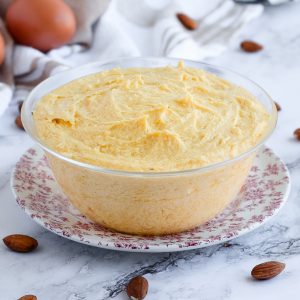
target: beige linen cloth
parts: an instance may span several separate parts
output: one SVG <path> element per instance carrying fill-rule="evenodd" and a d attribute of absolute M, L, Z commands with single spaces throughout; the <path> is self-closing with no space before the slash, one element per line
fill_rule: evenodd
<path fill-rule="evenodd" d="M 6 56 L 4 64 L 0 68 L 0 115 L 4 112 L 8 105 L 17 105 L 18 101 L 25 99 L 31 89 L 40 82 L 53 74 L 71 67 L 94 61 L 105 60 L 122 57 L 147 56 L 164 56 L 200 60 L 221 54 L 228 46 L 232 37 L 240 31 L 247 23 L 261 14 L 263 10 L 262 5 L 239 5 L 230 0 L 92 0 L 65 0 L 75 12 L 77 23 L 77 33 L 69 44 L 60 48 L 44 53 L 30 47 L 15 44 L 6 30 L 3 22 L 7 6 L 14 0 L 0 0 L 0 30 L 5 39 L 6 47 Z M 187 30 L 180 24 L 175 16 L 177 12 L 185 12 L 198 20 L 199 28 L 192 32 Z"/>

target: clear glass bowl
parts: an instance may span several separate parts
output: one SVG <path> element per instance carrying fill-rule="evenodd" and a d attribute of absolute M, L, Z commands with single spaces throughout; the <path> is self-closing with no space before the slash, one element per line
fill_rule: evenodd
<path fill-rule="evenodd" d="M 22 121 L 26 131 L 44 150 L 58 184 L 69 199 L 85 216 L 102 225 L 115 230 L 132 234 L 156 235 L 180 232 L 197 226 L 211 219 L 220 212 L 234 199 L 241 188 L 250 169 L 257 150 L 264 144 L 275 128 L 277 119 L 277 111 L 274 103 L 268 94 L 260 87 L 252 81 L 236 73 L 226 69 L 195 61 L 183 60 L 186 66 L 205 70 L 245 88 L 253 94 L 264 106 L 271 116 L 268 128 L 265 135 L 253 148 L 235 158 L 200 168 L 168 172 L 133 172 L 113 170 L 77 161 L 64 156 L 47 146 L 38 136 L 32 114 L 38 101 L 46 94 L 66 83 L 87 75 L 118 67 L 122 68 L 135 67 L 160 67 L 168 65 L 176 66 L 180 60 L 165 58 L 124 58 L 117 60 L 94 63 L 68 70 L 60 73 L 49 78 L 34 88 L 24 103 L 22 109 Z"/>

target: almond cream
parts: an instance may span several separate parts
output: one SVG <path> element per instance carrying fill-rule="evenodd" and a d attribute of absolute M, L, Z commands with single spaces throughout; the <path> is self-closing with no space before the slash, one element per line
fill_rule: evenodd
<path fill-rule="evenodd" d="M 254 96 L 244 89 L 203 70 L 187 67 L 180 63 L 177 67 L 141 68 L 113 69 L 79 78 L 52 91 L 39 100 L 34 111 L 33 117 L 39 138 L 55 152 L 51 152 L 46 149 L 46 154 L 56 179 L 63 191 L 74 205 L 86 216 L 95 222 L 109 228 L 127 233 L 153 235 L 174 233 L 190 229 L 211 219 L 220 212 L 234 199 L 244 183 L 255 156 L 255 151 L 251 151 L 246 155 L 235 160 L 230 160 L 251 149 L 269 134 L 274 125 L 269 114 L 264 107 Z M 246 81 L 252 89 L 261 93 L 265 97 L 264 92 L 250 82 Z M 227 163 L 206 168 L 201 168 L 223 161 Z M 131 59 L 132 64 L 136 66 L 139 59 Z M 74 160 L 69 161 L 56 153 Z M 151 59 L 147 59 L 147 65 L 151 66 Z M 145 65 L 145 59 L 141 58 L 141 64 Z M 90 165 L 78 164 L 78 160 Z M 180 172 L 189 169 L 196 169 L 192 171 Z"/>

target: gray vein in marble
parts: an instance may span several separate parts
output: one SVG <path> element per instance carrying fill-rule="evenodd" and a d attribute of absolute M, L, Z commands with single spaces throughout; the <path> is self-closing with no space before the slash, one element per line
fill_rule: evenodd
<path fill-rule="evenodd" d="M 141 275 L 152 274 L 156 274 L 167 270 L 171 268 L 177 267 L 177 265 L 180 260 L 189 261 L 197 255 L 201 255 L 207 257 L 211 256 L 222 248 L 223 248 L 223 245 L 219 245 L 214 247 L 209 248 L 204 251 L 202 249 L 194 251 L 179 252 L 175 253 L 168 254 L 168 256 L 164 257 L 160 260 L 152 264 L 144 266 L 132 272 L 125 274 L 123 274 L 116 278 L 113 285 L 108 285 L 104 286 L 108 293 L 107 297 L 103 300 L 115 297 L 124 290 L 124 288 L 131 278 Z"/>
<path fill-rule="evenodd" d="M 235 241 L 241 240 L 238 239 L 233 242 L 226 243 L 224 248 L 224 244 L 201 249 L 183 252 L 173 253 L 166 256 L 152 264 L 144 265 L 137 269 L 128 273 L 123 274 L 119 276 L 109 284 L 105 285 L 104 288 L 107 292 L 107 296 L 103 299 L 105 300 L 116 297 L 119 294 L 124 291 L 125 287 L 129 280 L 135 276 L 160 273 L 169 270 L 178 266 L 179 261 L 189 262 L 194 258 L 198 256 L 208 258 L 219 252 L 226 254 L 227 248 L 230 248 L 231 253 L 235 255 L 230 259 L 237 259 L 238 257 L 246 255 L 263 259 L 280 258 L 300 254 L 300 238 L 280 239 L 289 229 L 287 226 L 277 224 L 266 227 L 265 225 L 262 233 L 267 233 L 270 237 L 254 244 L 246 245 Z M 258 230 L 255 234 L 259 234 Z"/>
<path fill-rule="evenodd" d="M 68 298 L 68 300 L 83 300 L 87 298 L 84 296 L 82 296 L 78 294 L 71 294 Z"/>
<path fill-rule="evenodd" d="M 300 168 L 300 158 L 298 158 L 298 159 L 290 163 L 287 163 L 286 165 L 289 170 L 292 171 L 292 170 Z"/>

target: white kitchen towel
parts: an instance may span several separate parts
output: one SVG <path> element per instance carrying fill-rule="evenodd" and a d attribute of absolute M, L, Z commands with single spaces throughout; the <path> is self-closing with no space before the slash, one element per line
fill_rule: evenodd
<path fill-rule="evenodd" d="M 46 54 L 29 47 L 18 45 L 12 45 L 11 40 L 0 23 L 0 29 L 5 35 L 6 42 L 11 44 L 12 49 L 8 49 L 5 63 L 0 70 L 0 114 L 3 113 L 12 97 L 17 102 L 25 99 L 29 91 L 40 82 L 53 74 L 70 67 L 80 65 L 85 63 L 122 57 L 147 56 L 164 56 L 199 60 L 203 60 L 208 57 L 217 56 L 225 50 L 233 36 L 247 23 L 254 18 L 258 17 L 263 11 L 263 5 L 239 5 L 230 0 L 113 0 L 103 15 L 104 6 L 99 7 L 98 12 L 88 13 L 89 9 L 95 10 L 95 6 L 84 9 L 85 13 L 81 15 L 82 5 L 72 6 L 77 16 L 81 16 L 79 32 L 70 44 L 51 51 Z M 199 25 L 197 30 L 189 31 L 183 27 L 176 17 L 177 12 L 184 12 L 196 19 Z M 69 4 L 75 1 L 68 0 Z M 95 2 L 89 1 L 90 5 Z"/>

